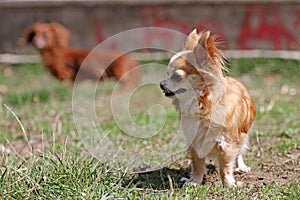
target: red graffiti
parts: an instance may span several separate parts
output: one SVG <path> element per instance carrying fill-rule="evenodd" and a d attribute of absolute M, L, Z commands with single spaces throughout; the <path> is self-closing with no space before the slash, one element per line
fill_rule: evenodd
<path fill-rule="evenodd" d="M 102 27 L 102 22 L 100 17 L 95 17 L 94 20 L 94 25 L 95 29 L 94 31 L 95 37 L 97 42 L 99 43 L 103 41 L 104 41 L 105 38 L 104 37 Z"/>
<path fill-rule="evenodd" d="M 298 28 L 300 27 L 300 10 L 298 10 L 294 12 L 296 17 L 296 19 L 294 23 L 294 26 Z"/>
<path fill-rule="evenodd" d="M 96 41 L 98 44 L 104 41 L 105 39 L 102 27 L 102 22 L 100 17 L 96 16 L 94 19 L 94 25 L 95 29 L 94 32 Z M 111 50 L 117 50 L 118 48 L 117 44 L 114 42 L 110 44 L 107 48 Z"/>
<path fill-rule="evenodd" d="M 176 21 L 169 17 L 171 16 L 170 9 L 166 8 L 151 7 L 151 8 L 146 7 L 142 7 L 139 11 L 141 21 L 141 25 L 145 27 L 160 27 L 167 28 L 178 31 L 185 32 L 188 30 L 188 26 L 184 23 Z M 174 36 L 171 32 L 161 31 L 154 31 L 156 32 L 149 33 L 145 33 L 145 45 L 148 46 L 158 41 L 166 41 L 164 42 L 167 47 L 171 46 L 174 38 Z"/>
<path fill-rule="evenodd" d="M 203 18 L 200 22 L 194 23 L 187 22 L 182 20 L 177 20 L 175 15 L 174 17 L 171 8 L 161 7 L 156 7 L 143 7 L 139 9 L 140 20 L 141 26 L 148 27 L 156 27 L 167 28 L 178 31 L 182 33 L 187 34 L 195 28 L 199 31 L 210 30 L 216 33 L 224 38 L 224 32 L 222 24 L 218 21 L 211 17 Z M 168 47 L 172 47 L 174 40 L 178 36 L 171 33 L 173 32 L 161 31 L 156 31 L 149 33 L 146 32 L 143 38 L 146 46 L 151 46 L 156 43 L 161 43 L 161 46 Z M 105 40 L 102 21 L 100 16 L 94 16 L 94 33 L 96 42 L 100 43 Z M 107 48 L 114 49 L 118 49 L 118 44 L 113 44 Z"/>
<path fill-rule="evenodd" d="M 164 8 L 154 7 L 150 8 L 146 7 L 140 9 L 141 22 L 143 26 L 161 27 L 173 29 L 186 33 L 188 31 L 189 27 L 187 24 L 177 20 L 171 19 L 173 18 L 172 16 L 169 8 Z"/>
<path fill-rule="evenodd" d="M 238 37 L 238 43 L 240 48 L 245 49 L 251 49 L 254 47 L 258 48 L 256 44 L 251 44 L 251 42 L 270 42 L 273 48 L 277 50 L 282 48 L 285 43 L 290 50 L 296 47 L 297 41 L 295 37 L 291 33 L 285 26 L 283 22 L 278 7 L 252 6 L 246 8 L 244 20 L 242 26 L 242 28 Z"/>
<path fill-rule="evenodd" d="M 216 20 L 212 18 L 208 17 L 202 20 L 197 24 L 174 19 L 176 17 L 172 16 L 172 13 L 169 8 L 161 7 L 152 7 L 150 8 L 146 7 L 140 9 L 140 14 L 141 22 L 143 26 L 159 27 L 168 28 L 179 31 L 185 34 L 187 34 L 195 28 L 199 31 L 210 30 L 217 33 L 223 37 L 224 33 L 223 27 L 221 23 Z M 150 44 L 160 39 L 164 39 L 172 43 L 173 36 L 169 34 L 159 32 L 154 34 L 152 33 L 148 35 L 146 33 L 145 39 L 147 44 Z"/>

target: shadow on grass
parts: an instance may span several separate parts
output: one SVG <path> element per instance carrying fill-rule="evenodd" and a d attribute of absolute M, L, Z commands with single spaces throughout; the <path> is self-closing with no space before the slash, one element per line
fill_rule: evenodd
<path fill-rule="evenodd" d="M 174 189 L 183 187 L 184 182 L 183 182 L 179 180 L 183 177 L 189 177 L 190 175 L 190 169 L 186 168 L 175 169 L 167 168 L 164 168 L 156 170 L 143 172 L 139 172 L 132 175 L 129 180 L 128 180 L 124 183 L 123 187 L 133 187 L 145 189 L 162 190 L 169 190 L 170 188 L 171 183 Z"/>
<path fill-rule="evenodd" d="M 170 185 L 172 184 L 173 189 L 182 188 L 185 183 L 185 182 L 180 180 L 184 177 L 187 178 L 191 177 L 190 176 L 191 170 L 190 168 L 184 168 L 174 169 L 166 167 L 159 169 L 150 171 L 140 172 L 135 173 L 128 177 L 128 180 L 124 182 L 123 187 L 129 188 L 130 187 L 134 187 L 143 189 L 162 190 L 171 190 Z M 217 172 L 217 171 L 215 166 L 211 164 L 207 164 L 206 166 L 207 170 L 207 174 L 214 174 L 215 177 Z M 203 183 L 204 185 L 207 180 L 207 176 L 205 174 L 204 178 Z"/>

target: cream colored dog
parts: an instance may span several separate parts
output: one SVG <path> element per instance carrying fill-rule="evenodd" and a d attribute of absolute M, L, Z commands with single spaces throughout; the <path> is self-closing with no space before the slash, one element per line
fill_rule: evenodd
<path fill-rule="evenodd" d="M 180 112 L 181 125 L 181 129 L 186 137 L 191 155 L 192 167 L 192 173 L 189 182 L 198 183 L 202 183 L 205 172 L 205 161 L 206 157 L 211 157 L 215 159 L 219 167 L 220 175 L 223 183 L 231 186 L 235 186 L 236 182 L 233 176 L 234 165 L 237 161 L 237 170 L 247 172 L 251 169 L 245 165 L 242 156 L 247 146 L 248 140 L 248 132 L 254 120 L 256 113 L 256 109 L 253 100 L 244 86 L 232 77 L 224 76 L 223 71 L 225 68 L 223 52 L 217 48 L 218 44 L 215 36 L 211 36 L 209 31 L 197 33 L 195 29 L 188 36 L 186 40 L 184 49 L 176 54 L 170 59 L 167 70 L 168 72 L 168 78 L 162 81 L 160 85 L 166 96 L 173 98 L 173 103 Z"/>

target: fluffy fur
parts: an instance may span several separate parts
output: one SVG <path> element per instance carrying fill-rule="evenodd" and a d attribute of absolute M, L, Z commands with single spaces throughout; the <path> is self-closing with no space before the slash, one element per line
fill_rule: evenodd
<path fill-rule="evenodd" d="M 98 52 L 81 50 L 68 47 L 70 32 L 69 30 L 60 24 L 56 23 L 35 23 L 26 29 L 23 38 L 21 38 L 21 43 L 31 43 L 39 51 L 45 66 L 57 79 L 62 80 L 89 79 L 98 80 L 102 80 L 106 78 L 112 77 L 121 82 L 121 90 L 126 91 L 133 88 L 138 84 L 140 77 L 139 63 L 132 57 L 128 54 L 122 55 L 122 53 L 115 51 L 106 51 Z M 83 61 L 89 56 L 85 62 Z M 78 72 L 80 68 L 80 74 Z"/>
<path fill-rule="evenodd" d="M 248 132 L 254 120 L 256 113 L 256 109 L 253 100 L 244 85 L 233 78 L 224 75 L 222 70 L 226 70 L 224 62 L 224 55 L 222 51 L 218 49 L 218 43 L 215 36 L 211 36 L 209 31 L 197 33 L 195 29 L 188 36 L 186 40 L 184 49 L 172 57 L 168 65 L 168 78 L 162 81 L 160 85 L 166 96 L 173 98 L 173 103 L 180 112 L 181 123 L 180 126 L 187 140 L 191 156 L 192 172 L 190 182 L 197 183 L 202 183 L 205 172 L 205 161 L 207 157 L 213 158 L 217 162 L 222 182 L 230 186 L 235 186 L 236 182 L 233 175 L 234 168 L 234 164 L 237 163 L 237 170 L 247 172 L 251 169 L 245 165 L 242 156 L 247 146 L 248 136 Z"/>

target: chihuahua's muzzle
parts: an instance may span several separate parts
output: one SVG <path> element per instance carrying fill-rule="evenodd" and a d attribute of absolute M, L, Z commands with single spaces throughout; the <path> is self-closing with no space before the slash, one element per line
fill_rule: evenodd
<path fill-rule="evenodd" d="M 160 82 L 160 88 L 164 91 L 162 92 L 166 95 L 164 96 L 170 97 L 175 95 L 171 90 L 167 88 L 167 80 L 164 80 Z"/>
<path fill-rule="evenodd" d="M 187 90 L 183 88 L 181 88 L 175 91 L 171 91 L 167 86 L 167 80 L 164 80 L 160 82 L 160 88 L 164 91 L 162 92 L 166 95 L 164 96 L 170 97 L 175 96 L 173 95 L 178 94 L 186 92 Z"/>

